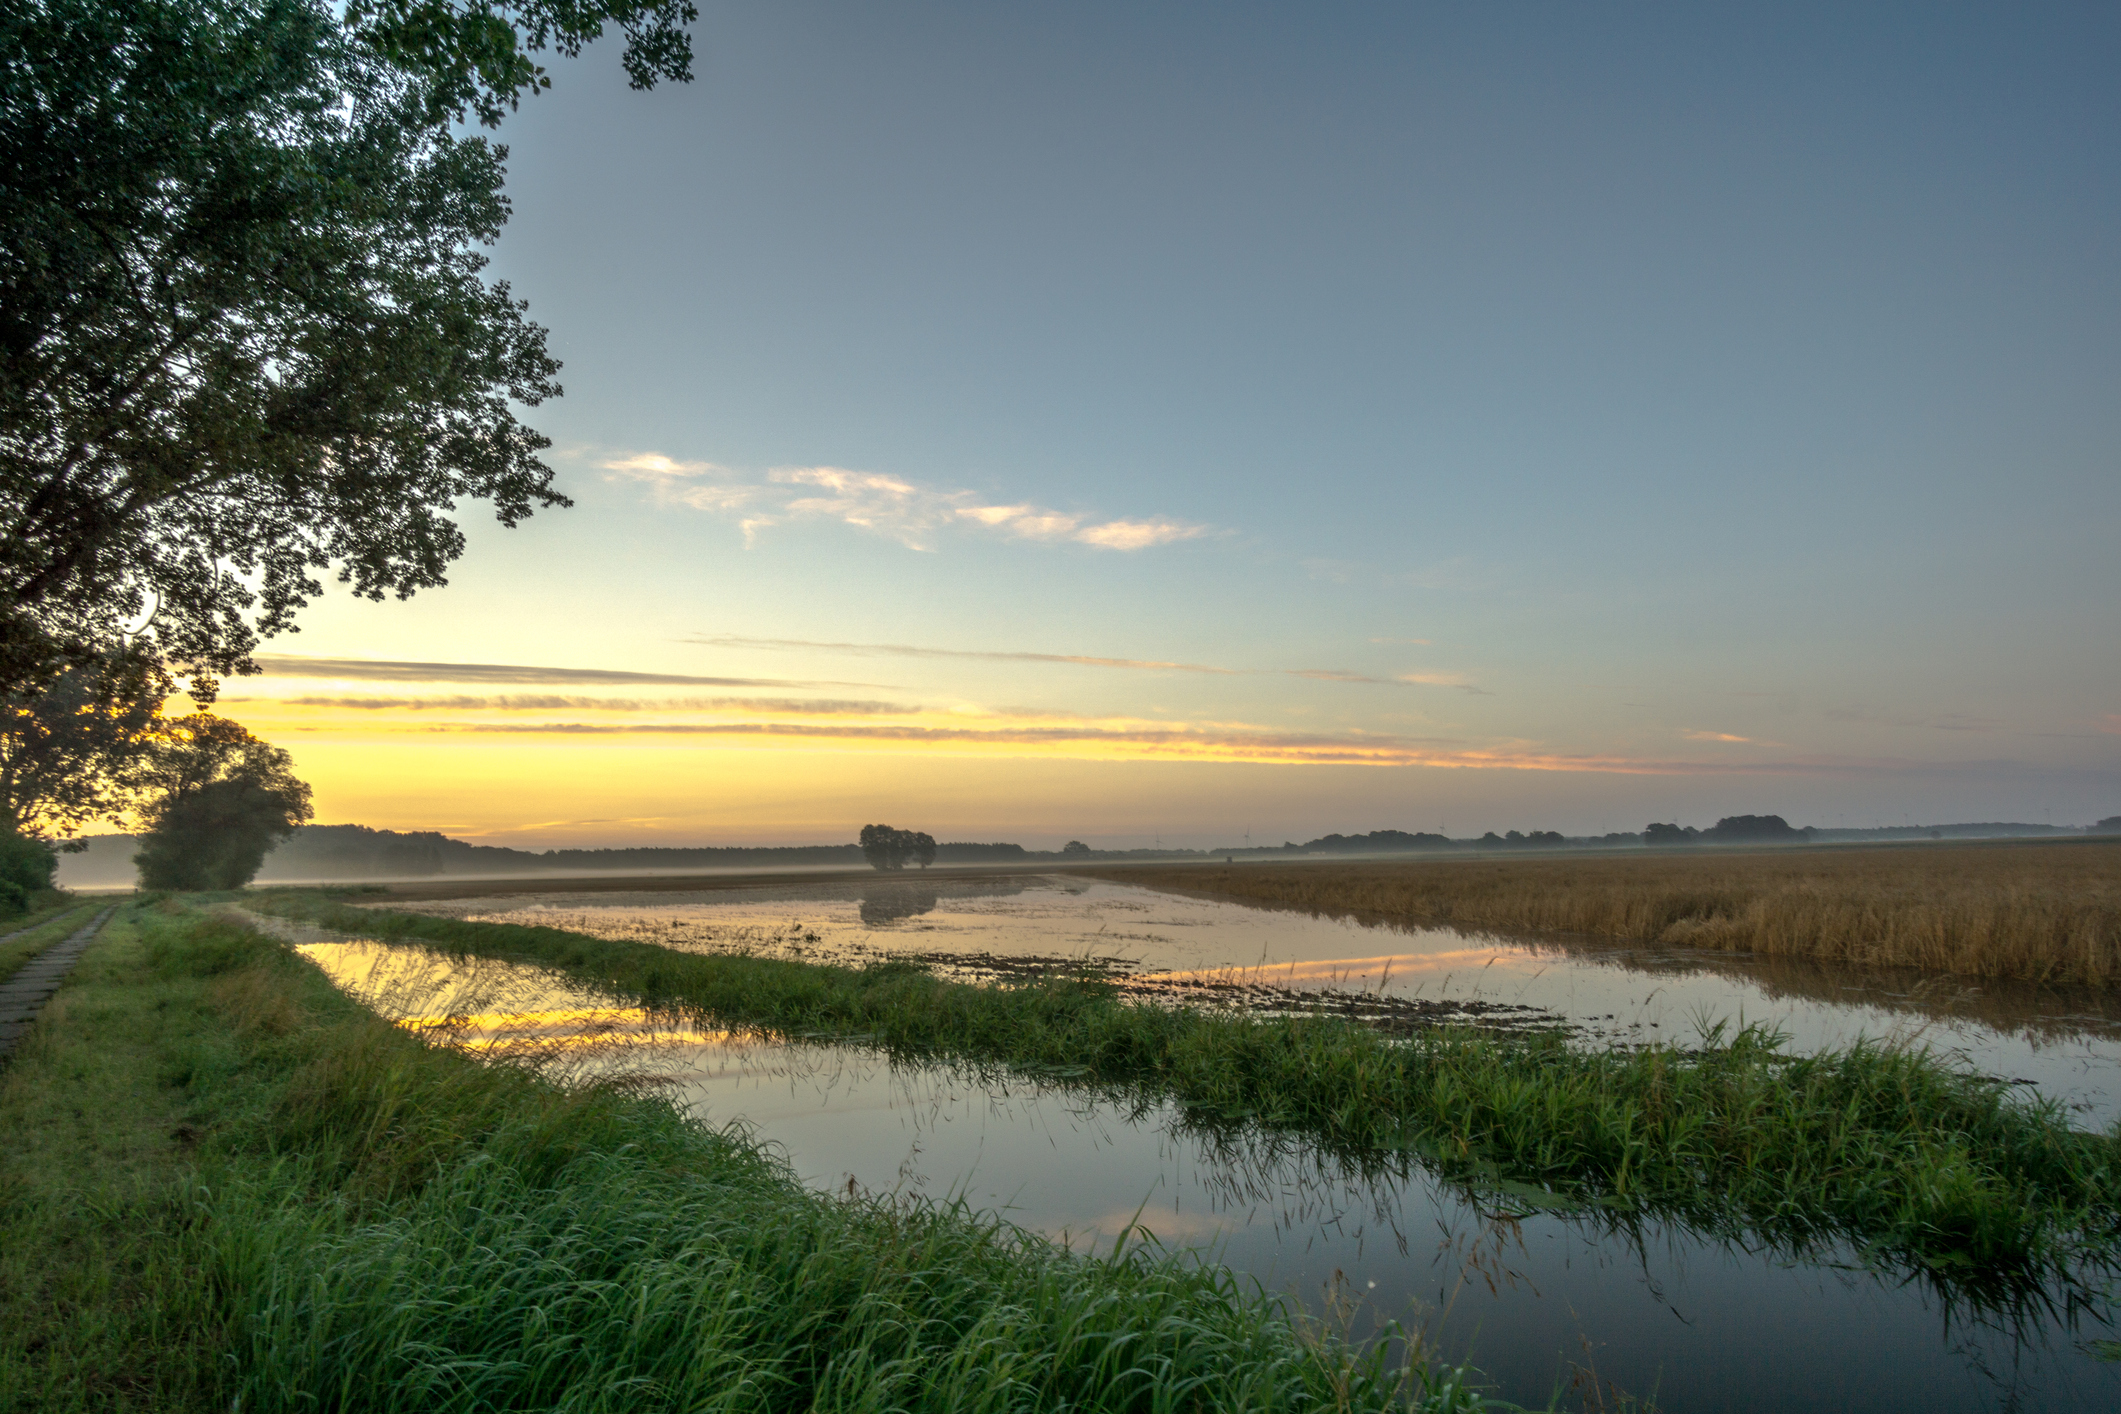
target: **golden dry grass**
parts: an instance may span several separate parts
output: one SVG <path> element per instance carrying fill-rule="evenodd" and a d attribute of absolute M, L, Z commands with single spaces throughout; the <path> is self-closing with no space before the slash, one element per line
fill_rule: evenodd
<path fill-rule="evenodd" d="M 1303 908 L 1326 915 L 1504 930 L 1575 933 L 1865 966 L 1909 967 L 1970 977 L 2111 986 L 2121 982 L 2121 842 L 1986 844 L 1494 859 L 1260 863 L 1218 867 L 1111 867 L 1082 871 L 1120 882 Z"/>

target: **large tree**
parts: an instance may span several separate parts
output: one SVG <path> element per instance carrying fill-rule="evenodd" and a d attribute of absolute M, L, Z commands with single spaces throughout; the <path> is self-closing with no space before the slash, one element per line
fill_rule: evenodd
<path fill-rule="evenodd" d="M 879 871 L 901 871 L 910 860 L 925 869 L 933 863 L 937 852 L 935 840 L 927 833 L 902 830 L 881 824 L 863 826 L 859 835 L 859 844 L 867 860 Z"/>
<path fill-rule="evenodd" d="M 142 812 L 147 825 L 135 858 L 144 888 L 187 890 L 240 888 L 254 878 L 270 850 L 312 816 L 309 786 L 293 776 L 290 754 L 256 737 L 233 721 L 202 713 L 167 723 L 149 777 L 156 796 Z"/>
<path fill-rule="evenodd" d="M 0 692 L 25 711 L 65 671 L 105 659 L 121 645 L 194 676 L 194 696 L 211 701 L 217 676 L 245 670 L 258 638 L 286 629 L 328 571 L 370 599 L 439 585 L 465 542 L 450 513 L 462 498 L 486 500 L 504 525 L 564 501 L 539 455 L 549 442 L 514 414 L 560 392 L 544 335 L 505 283 L 486 279 L 482 252 L 506 220 L 502 149 L 475 132 L 548 80 L 532 56 L 546 47 L 571 55 L 612 21 L 627 34 L 625 65 L 636 88 L 690 77 L 687 0 L 357 0 L 343 8 L 317 0 L 0 0 Z"/>

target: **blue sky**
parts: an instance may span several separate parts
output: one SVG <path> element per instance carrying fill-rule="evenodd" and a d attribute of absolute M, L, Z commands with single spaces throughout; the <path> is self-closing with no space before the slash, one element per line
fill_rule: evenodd
<path fill-rule="evenodd" d="M 2121 239 L 2121 12 L 2100 6 L 736 6 L 714 6 L 697 27 L 698 83 L 630 93 L 609 44 L 553 66 L 555 85 L 505 125 L 515 217 L 493 255 L 566 361 L 567 397 L 532 413 L 578 506 L 508 533 L 479 526 L 451 587 L 404 605 L 321 604 L 281 653 L 337 658 L 527 665 L 825 684 L 738 698 L 480 694 L 440 677 L 394 688 L 287 663 L 234 693 L 317 780 L 322 817 L 556 843 L 841 838 L 872 817 L 957 836 L 1195 843 L 1385 827 L 1605 829 L 1771 808 L 1806 823 L 1999 818 L 2086 820 L 2121 811 Z"/>

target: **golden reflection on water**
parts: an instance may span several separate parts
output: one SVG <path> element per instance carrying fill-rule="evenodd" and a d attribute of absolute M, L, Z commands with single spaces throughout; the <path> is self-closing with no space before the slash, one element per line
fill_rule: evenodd
<path fill-rule="evenodd" d="M 751 1048 L 760 1041 L 758 1032 L 705 1026 L 675 1011 L 620 1005 L 556 974 L 511 962 L 445 956 L 420 949 L 365 940 L 297 942 L 298 951 L 318 964 L 339 988 L 394 1023 L 429 1040 L 495 1060 L 507 1060 L 577 1076 L 607 1075 L 620 1070 L 646 1075 L 655 1064 L 717 1048 Z"/>

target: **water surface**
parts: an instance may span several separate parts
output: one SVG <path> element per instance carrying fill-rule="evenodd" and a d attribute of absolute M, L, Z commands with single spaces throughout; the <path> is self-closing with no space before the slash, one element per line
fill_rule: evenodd
<path fill-rule="evenodd" d="M 1584 1214 L 1508 1210 L 1438 1179 L 1407 1158 L 1359 1162 L 1258 1132 L 1191 1130 L 1172 1109 L 998 1071 L 895 1065 L 862 1046 L 785 1043 L 634 1008 L 550 973 L 494 961 L 460 963 L 420 949 L 341 939 L 304 947 L 338 982 L 388 1015 L 484 1052 L 532 1057 L 563 1072 L 654 1075 L 707 1124 L 739 1123 L 778 1148 L 803 1182 L 825 1192 L 898 1192 L 965 1201 L 1087 1252 L 1103 1251 L 1136 1224 L 1165 1244 L 1193 1248 L 1361 1335 L 1395 1320 L 1448 1359 L 1472 1358 L 1509 1399 L 1540 1406 L 1562 1388 L 1565 1408 L 1615 1408 L 1624 1394 L 1682 1411 L 2114 1409 L 2121 1406 L 2121 1366 L 2101 1355 L 2116 1335 L 2107 1301 L 2079 1310 L 2054 1291 L 2014 1309 L 1983 1306 L 1907 1277 L 1866 1271 L 1847 1251 L 1779 1252 L 1662 1223 L 1626 1225 Z"/>
<path fill-rule="evenodd" d="M 535 924 L 695 951 L 739 951 L 817 961 L 912 958 L 973 981 L 1080 968 L 1120 980 L 1148 998 L 1251 1004 L 1259 1010 L 1298 1010 L 1304 998 L 1365 1008 L 1388 1024 L 1457 1021 L 1494 1027 L 1562 1025 L 1584 1045 L 1693 1041 L 1706 1025 L 1762 1023 L 1783 1031 L 1796 1051 L 1841 1048 L 1859 1040 L 1930 1047 L 1955 1062 L 2066 1104 L 2080 1126 L 2105 1126 L 2121 1119 L 2121 1001 L 2109 993 L 1989 983 L 1572 936 L 1521 938 L 1492 933 L 1360 923 L 1066 876 L 1015 875 L 969 880 L 894 879 L 685 893 L 564 893 L 380 906 L 491 921 Z"/>

